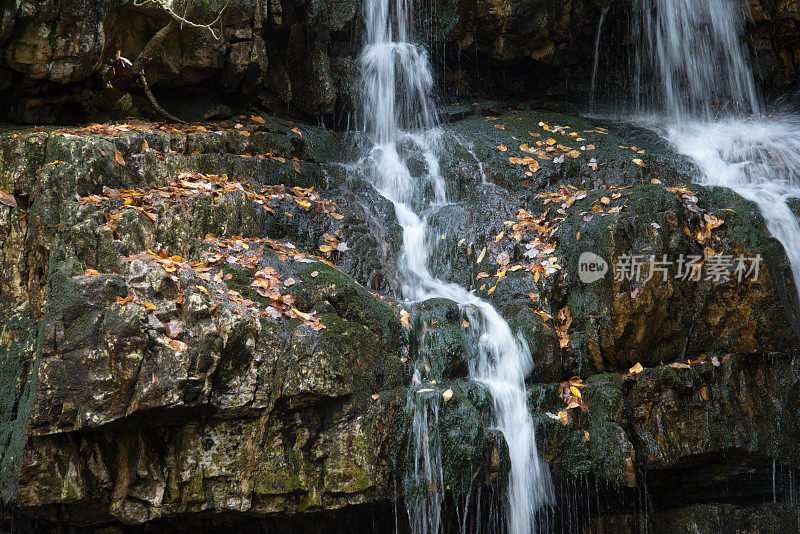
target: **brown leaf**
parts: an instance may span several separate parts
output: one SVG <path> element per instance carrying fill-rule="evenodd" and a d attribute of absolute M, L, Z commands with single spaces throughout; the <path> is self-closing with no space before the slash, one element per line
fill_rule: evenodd
<path fill-rule="evenodd" d="M 670 367 L 674 369 L 690 369 L 691 367 L 690 365 L 685 363 L 679 362 L 675 362 L 668 365 L 668 367 Z"/>
<path fill-rule="evenodd" d="M 179 352 L 183 352 L 188 349 L 188 345 L 181 341 L 165 336 L 165 339 L 170 346 L 174 349 Z"/>
<path fill-rule="evenodd" d="M 123 156 L 121 152 L 117 150 L 114 156 L 116 163 L 124 167 L 126 166 L 126 164 Z"/>
<path fill-rule="evenodd" d="M 18 205 L 16 200 L 14 196 L 10 193 L 0 188 L 0 204 L 1 204 L 16 208 Z"/>

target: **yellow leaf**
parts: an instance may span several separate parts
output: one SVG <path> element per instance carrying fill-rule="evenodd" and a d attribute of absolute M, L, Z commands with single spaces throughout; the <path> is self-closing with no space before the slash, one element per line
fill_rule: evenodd
<path fill-rule="evenodd" d="M 293 132 L 301 136 L 303 135 L 301 131 L 296 127 L 294 127 L 290 130 Z"/>
<path fill-rule="evenodd" d="M 476 264 L 480 264 L 482 261 L 485 255 L 486 251 L 486 247 L 483 247 L 482 251 L 478 257 L 476 261 Z"/>
<path fill-rule="evenodd" d="M 406 310 L 402 310 L 400 311 L 401 321 L 402 325 L 407 329 L 411 328 L 410 327 L 410 322 L 409 315 L 410 315 Z"/>
<path fill-rule="evenodd" d="M 260 124 L 264 124 L 265 122 L 265 121 L 262 117 L 253 115 L 253 116 L 250 117 L 251 120 Z"/>
<path fill-rule="evenodd" d="M 607 205 L 610 203 L 610 199 L 607 197 L 603 196 L 600 200 L 602 204 Z"/>
<path fill-rule="evenodd" d="M 373 401 L 378 399 L 381 396 L 378 394 L 372 394 L 371 397 Z"/>
<path fill-rule="evenodd" d="M 582 397 L 580 390 L 577 387 L 573 386 L 570 386 L 570 390 L 572 394 L 579 398 L 583 398 Z"/>
<path fill-rule="evenodd" d="M 629 369 L 629 373 L 633 375 L 640 373 L 643 369 L 642 365 L 641 364 L 637 362 L 634 366 Z"/>
<path fill-rule="evenodd" d="M 443 392 L 443 398 L 444 402 L 447 402 L 452 398 L 453 392 L 451 389 L 447 389 L 447 390 Z"/>
<path fill-rule="evenodd" d="M 641 159 L 635 158 L 631 160 L 636 164 L 642 167 L 646 167 L 645 166 L 644 162 Z"/>

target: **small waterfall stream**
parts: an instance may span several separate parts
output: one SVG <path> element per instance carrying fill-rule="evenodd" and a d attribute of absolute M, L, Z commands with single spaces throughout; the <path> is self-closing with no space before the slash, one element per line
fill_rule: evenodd
<path fill-rule="evenodd" d="M 747 14 L 739 3 L 728 0 L 642 0 L 642 21 L 645 51 L 654 66 L 654 81 L 660 109 L 671 117 L 671 125 L 661 132 L 679 152 L 692 158 L 703 174 L 702 185 L 727 187 L 758 205 L 772 234 L 783 244 L 791 263 L 796 284 L 800 279 L 800 225 L 786 200 L 800 197 L 800 117 L 764 118 L 745 44 L 742 40 Z"/>
<path fill-rule="evenodd" d="M 520 534 L 534 531 L 535 511 L 553 498 L 548 467 L 538 456 L 532 418 L 527 406 L 525 379 L 532 369 L 533 361 L 526 342 L 514 335 L 509 325 L 493 307 L 460 285 L 437 279 L 429 269 L 428 215 L 447 202 L 446 187 L 439 170 L 438 150 L 441 136 L 432 96 L 433 80 L 425 50 L 411 41 L 411 14 L 414 6 L 407 0 L 387 0 L 365 0 L 363 9 L 367 32 L 361 59 L 364 129 L 372 143 L 372 149 L 356 166 L 383 196 L 393 203 L 398 221 L 403 231 L 403 247 L 400 268 L 404 277 L 403 296 L 413 302 L 438 297 L 452 300 L 473 313 L 477 340 L 476 357 L 469 371 L 469 378 L 487 386 L 493 400 L 494 424 L 503 434 L 508 445 L 511 462 L 507 500 L 507 522 L 509 533 Z M 413 419 L 414 475 L 428 496 L 409 507 L 410 523 L 415 533 L 435 533 L 440 531 L 440 512 L 442 496 L 441 451 L 436 435 L 441 393 L 436 391 L 413 406 L 417 407 Z M 415 176 L 408 164 L 411 158 L 425 163 L 425 172 Z M 414 384 L 424 383 L 425 371 L 419 365 L 414 374 Z M 412 386 L 411 397 L 417 395 Z"/>
<path fill-rule="evenodd" d="M 594 110 L 595 104 L 596 90 L 597 74 L 598 76 L 600 53 L 600 47 L 601 39 L 606 18 L 611 7 L 611 4 L 602 9 L 595 40 L 594 57 L 593 67 L 591 80 L 590 97 L 590 109 Z"/>

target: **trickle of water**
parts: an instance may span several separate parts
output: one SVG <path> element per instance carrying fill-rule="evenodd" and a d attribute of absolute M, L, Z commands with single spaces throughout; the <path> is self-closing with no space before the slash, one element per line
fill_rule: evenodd
<path fill-rule="evenodd" d="M 413 10 L 410 0 L 395 0 L 393 14 L 388 0 L 364 0 L 364 15 L 367 31 L 361 59 L 364 129 L 373 142 L 372 150 L 356 165 L 381 194 L 393 203 L 398 221 L 403 231 L 403 245 L 400 268 L 404 276 L 403 294 L 406 299 L 419 300 L 440 297 L 455 301 L 473 315 L 471 319 L 477 341 L 475 360 L 470 371 L 470 378 L 486 385 L 493 399 L 495 425 L 503 434 L 508 445 L 511 462 L 507 500 L 507 525 L 512 534 L 533 532 L 536 510 L 553 499 L 549 470 L 538 454 L 532 418 L 528 410 L 524 379 L 532 371 L 533 362 L 527 343 L 514 335 L 509 325 L 492 306 L 457 284 L 441 281 L 430 272 L 427 214 L 447 202 L 445 182 L 440 173 L 437 152 L 441 136 L 432 96 L 433 81 L 425 50 L 412 42 L 410 16 Z M 414 446 L 414 479 L 425 484 L 428 495 L 424 502 L 409 507 L 412 529 L 418 533 L 435 533 L 440 531 L 441 449 L 431 443 L 431 429 L 437 425 L 438 409 L 431 411 L 412 399 Z M 423 175 L 413 175 L 408 164 L 411 159 L 425 164 Z M 416 372 L 414 382 L 423 383 L 425 378 Z"/>
<path fill-rule="evenodd" d="M 602 9 L 596 36 L 595 43 L 593 68 L 591 80 L 590 101 L 590 109 L 594 110 L 595 105 L 596 85 L 597 76 L 599 68 L 599 55 L 601 38 L 603 29 L 607 15 L 611 7 L 611 4 Z"/>

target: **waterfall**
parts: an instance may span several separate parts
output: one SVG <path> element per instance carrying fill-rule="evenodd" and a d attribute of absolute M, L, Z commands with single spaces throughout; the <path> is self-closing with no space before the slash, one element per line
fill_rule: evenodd
<path fill-rule="evenodd" d="M 429 267 L 428 215 L 447 202 L 446 186 L 440 173 L 437 153 L 442 135 L 432 98 L 433 82 L 426 51 L 412 41 L 411 0 L 395 0 L 393 11 L 388 0 L 365 0 L 363 11 L 366 28 L 365 44 L 361 56 L 363 127 L 372 144 L 370 151 L 356 166 L 383 196 L 393 203 L 396 215 L 403 232 L 403 247 L 399 266 L 404 277 L 403 294 L 406 299 L 416 301 L 439 297 L 450 299 L 473 312 L 477 343 L 475 361 L 471 364 L 469 378 L 487 386 L 493 400 L 494 425 L 502 432 L 508 445 L 511 462 L 507 496 L 507 522 L 510 533 L 519 534 L 534 531 L 535 511 L 554 498 L 547 465 L 538 456 L 533 421 L 527 407 L 525 381 L 533 366 L 532 356 L 526 342 L 514 335 L 509 325 L 493 307 L 460 285 L 443 281 L 433 275 Z M 409 507 L 410 522 L 415 533 L 439 532 L 441 497 L 441 449 L 435 437 L 441 396 L 437 392 L 436 398 L 412 403 L 416 410 L 413 418 L 414 476 L 422 484 L 428 497 Z M 424 162 L 425 172 L 415 175 L 407 164 L 412 159 Z M 413 383 L 424 383 L 425 370 L 417 366 Z"/>
<path fill-rule="evenodd" d="M 800 117 L 765 118 L 761 116 L 761 108 L 746 50 L 742 40 L 747 14 L 741 2 L 730 0 L 643 0 L 643 42 L 653 67 L 659 100 L 656 106 L 671 117 L 671 125 L 661 132 L 679 152 L 692 158 L 702 173 L 702 185 L 727 187 L 758 205 L 769 230 L 784 246 L 792 267 L 795 283 L 800 282 L 800 225 L 786 200 L 800 197 Z"/>
<path fill-rule="evenodd" d="M 732 0 L 641 0 L 643 49 L 653 69 L 655 98 L 674 119 L 693 118 L 711 119 L 722 111 L 714 106 L 724 108 L 731 114 L 760 114 L 761 108 L 742 36 L 746 20 L 743 2 Z"/>

